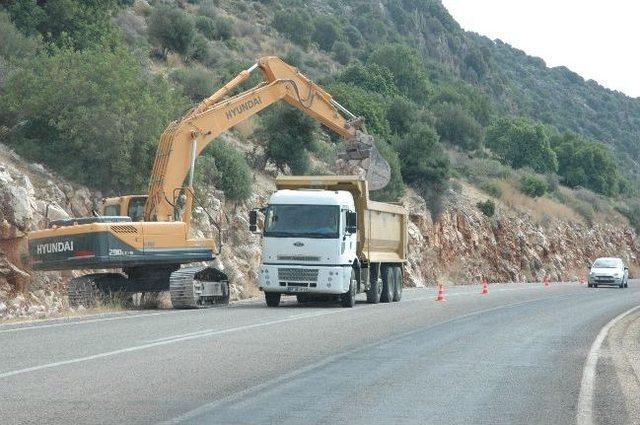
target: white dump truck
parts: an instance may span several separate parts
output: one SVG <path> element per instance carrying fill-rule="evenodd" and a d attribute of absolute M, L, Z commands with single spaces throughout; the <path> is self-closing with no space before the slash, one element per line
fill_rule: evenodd
<path fill-rule="evenodd" d="M 366 180 L 353 176 L 285 176 L 276 178 L 277 191 L 272 194 L 266 207 L 250 212 L 251 231 L 258 232 L 258 210 L 265 214 L 262 229 L 262 262 L 259 272 L 259 289 L 264 291 L 267 306 L 278 307 L 282 295 L 295 295 L 300 303 L 323 299 L 339 299 L 344 307 L 353 307 L 357 293 L 366 293 L 368 303 L 399 301 L 402 295 L 403 281 L 403 265 L 406 261 L 408 216 L 405 208 L 400 205 L 370 201 Z"/>

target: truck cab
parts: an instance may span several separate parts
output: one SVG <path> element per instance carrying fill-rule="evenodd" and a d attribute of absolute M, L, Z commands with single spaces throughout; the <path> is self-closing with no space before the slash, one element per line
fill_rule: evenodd
<path fill-rule="evenodd" d="M 349 192 L 341 190 L 334 191 L 309 189 L 295 190 L 284 189 L 273 193 L 264 211 L 265 218 L 262 245 L 263 261 L 260 269 L 259 286 L 266 293 L 297 294 L 342 294 L 349 290 L 350 278 L 353 264 L 356 259 L 357 235 L 355 223 L 355 206 L 353 196 Z"/>

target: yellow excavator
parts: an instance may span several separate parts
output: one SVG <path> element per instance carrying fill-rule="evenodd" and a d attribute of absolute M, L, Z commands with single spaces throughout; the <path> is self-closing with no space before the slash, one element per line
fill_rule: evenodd
<path fill-rule="evenodd" d="M 120 292 L 128 293 L 170 291 L 173 308 L 188 308 L 229 303 L 228 277 L 220 270 L 206 265 L 188 265 L 212 260 L 220 253 L 221 239 L 190 239 L 189 234 L 194 197 L 193 184 L 196 159 L 206 146 L 227 130 L 279 100 L 283 100 L 317 120 L 346 140 L 342 158 L 363 166 L 371 189 L 380 189 L 386 185 L 390 176 L 389 166 L 376 149 L 372 137 L 362 130 L 363 119 L 355 116 L 299 71 L 276 57 L 263 57 L 194 108 L 178 121 L 172 122 L 162 134 L 154 162 L 147 195 L 136 195 L 105 199 L 94 216 L 51 221 L 47 229 L 34 231 L 28 235 L 30 264 L 34 270 L 120 269 L 122 272 L 94 273 L 72 279 L 68 284 L 70 306 L 92 306 L 104 294 Z M 251 89 L 232 96 L 232 92 L 257 69 L 261 70 L 265 80 Z"/>

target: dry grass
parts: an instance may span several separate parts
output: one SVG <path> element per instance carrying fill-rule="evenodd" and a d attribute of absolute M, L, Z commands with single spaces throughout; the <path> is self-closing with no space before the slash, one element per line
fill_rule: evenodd
<path fill-rule="evenodd" d="M 540 225 L 550 218 L 553 218 L 570 221 L 580 221 L 584 222 L 584 218 L 571 208 L 559 202 L 547 197 L 532 198 L 520 192 L 520 191 L 514 182 L 504 181 L 499 183 L 502 190 L 501 202 L 513 209 L 524 212 L 529 213 L 534 221 Z"/>

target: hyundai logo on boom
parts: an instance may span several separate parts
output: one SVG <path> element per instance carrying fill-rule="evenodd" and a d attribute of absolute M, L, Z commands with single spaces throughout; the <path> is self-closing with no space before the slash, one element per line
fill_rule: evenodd
<path fill-rule="evenodd" d="M 58 253 L 62 252 L 73 251 L 73 241 L 65 241 L 63 242 L 58 242 L 41 244 L 37 245 L 36 251 L 38 255 L 45 254 Z"/>
<path fill-rule="evenodd" d="M 247 111 L 251 109 L 257 105 L 261 104 L 261 100 L 259 96 L 252 99 L 250 99 L 243 103 L 227 111 L 226 114 L 227 119 L 229 120 L 235 117 L 239 114 L 243 112 Z"/>

